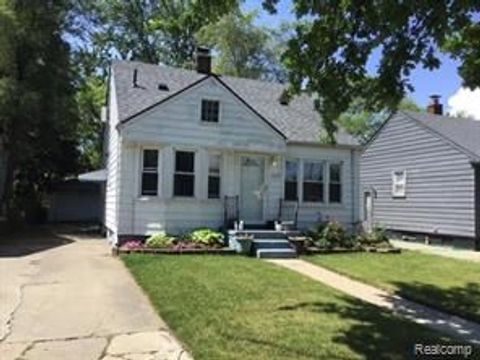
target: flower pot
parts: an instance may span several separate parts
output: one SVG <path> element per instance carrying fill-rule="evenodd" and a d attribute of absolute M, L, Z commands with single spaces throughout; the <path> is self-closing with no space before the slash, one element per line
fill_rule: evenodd
<path fill-rule="evenodd" d="M 237 237 L 236 240 L 239 245 L 240 254 L 241 253 L 249 255 L 251 254 L 253 242 L 253 237 L 249 237 L 244 236 L 240 237 Z"/>

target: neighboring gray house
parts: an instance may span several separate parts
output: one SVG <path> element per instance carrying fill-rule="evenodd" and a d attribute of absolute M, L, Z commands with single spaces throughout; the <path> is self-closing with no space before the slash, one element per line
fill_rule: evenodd
<path fill-rule="evenodd" d="M 198 227 L 222 227 L 225 223 L 227 202 L 235 198 L 239 219 L 248 224 L 260 226 L 278 219 L 280 203 L 298 203 L 298 227 L 306 227 L 328 217 L 339 221 L 351 227 L 359 221 L 358 207 L 360 147 L 355 140 L 344 132 L 339 132 L 337 146 L 326 145 L 319 142 L 322 128 L 311 97 L 300 96 L 287 103 L 282 95 L 285 87 L 280 84 L 216 75 L 210 71 L 210 56 L 206 53 L 199 53 L 196 71 L 135 62 L 116 61 L 112 64 L 109 88 L 107 143 L 106 226 L 108 235 L 112 242 L 117 242 L 118 238 L 133 235 L 146 235 L 161 231 L 179 232 Z"/>
<path fill-rule="evenodd" d="M 428 234 L 434 237 L 466 239 L 480 250 L 480 121 L 447 117 L 438 115 L 400 111 L 385 122 L 363 151 L 361 166 L 361 187 L 363 196 L 362 217 L 367 227 L 378 225 L 390 230 L 414 234 Z"/>

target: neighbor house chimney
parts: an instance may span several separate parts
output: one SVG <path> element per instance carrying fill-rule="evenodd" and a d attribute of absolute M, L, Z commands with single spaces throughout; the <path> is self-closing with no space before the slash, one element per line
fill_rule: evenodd
<path fill-rule="evenodd" d="M 197 47 L 196 52 L 197 72 L 199 73 L 206 74 L 210 74 L 211 72 L 211 60 L 210 49 L 202 47 Z"/>
<path fill-rule="evenodd" d="M 431 102 L 428 106 L 427 108 L 427 112 L 432 114 L 439 115 L 443 115 L 443 105 L 439 102 L 440 96 L 441 95 L 431 95 L 430 98 L 431 98 Z"/>
<path fill-rule="evenodd" d="M 134 88 L 137 88 L 138 86 L 138 69 L 135 68 L 133 73 L 132 84 Z"/>

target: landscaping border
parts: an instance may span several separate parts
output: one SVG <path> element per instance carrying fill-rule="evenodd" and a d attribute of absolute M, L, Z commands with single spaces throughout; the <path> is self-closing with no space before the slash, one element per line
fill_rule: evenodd
<path fill-rule="evenodd" d="M 368 252 L 372 253 L 387 254 L 401 254 L 401 248 L 376 248 L 372 247 L 366 248 L 359 248 L 355 249 L 349 248 L 338 248 L 328 249 L 324 248 L 308 247 L 304 255 L 333 254 L 357 253 Z"/>
<path fill-rule="evenodd" d="M 163 249 L 145 248 L 137 249 L 132 249 L 112 248 L 112 254 L 116 256 L 123 254 L 127 254 L 140 253 L 145 254 L 168 255 L 199 255 L 203 254 L 214 255 L 237 255 L 237 252 L 234 250 L 226 247 L 224 248 L 194 249 L 171 249 L 167 248 Z"/>

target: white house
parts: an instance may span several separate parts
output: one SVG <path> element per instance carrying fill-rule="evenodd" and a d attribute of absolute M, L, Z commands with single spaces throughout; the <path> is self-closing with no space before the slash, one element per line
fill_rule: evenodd
<path fill-rule="evenodd" d="M 105 225 L 110 239 L 115 242 L 120 238 L 133 235 L 146 235 L 161 231 L 176 233 L 198 227 L 221 227 L 225 224 L 226 202 L 233 199 L 239 219 L 248 224 L 265 224 L 278 220 L 281 200 L 286 204 L 298 204 L 298 228 L 304 228 L 327 218 L 335 219 L 350 227 L 359 220 L 357 208 L 359 196 L 359 170 L 360 148 L 354 139 L 341 130 L 337 136 L 337 146 L 325 145 L 320 142 L 321 122 L 314 108 L 312 98 L 305 96 L 297 97 L 287 103 L 282 96 L 284 86 L 280 84 L 211 74 L 209 54 L 200 52 L 197 57 L 197 71 L 133 62 L 116 61 L 112 64 L 109 89 L 107 144 L 107 177 Z"/>

